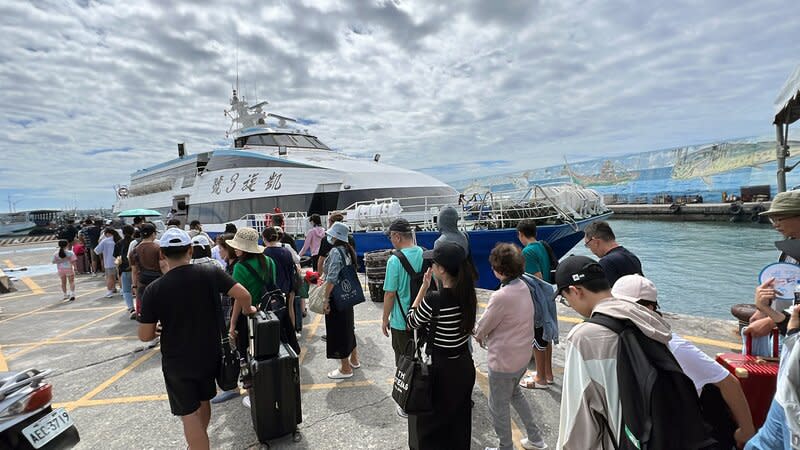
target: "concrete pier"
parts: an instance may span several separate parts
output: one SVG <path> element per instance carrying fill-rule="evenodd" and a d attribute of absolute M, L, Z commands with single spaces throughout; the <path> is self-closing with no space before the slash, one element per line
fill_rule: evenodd
<path fill-rule="evenodd" d="M 136 338 L 137 322 L 129 320 L 122 297 L 102 298 L 105 291 L 103 277 L 77 276 L 77 301 L 64 303 L 58 277 L 53 274 L 22 278 L 17 292 L 0 295 L 0 371 L 31 368 L 51 368 L 55 407 L 65 407 L 74 419 L 82 439 L 78 449 L 185 448 L 180 421 L 170 414 L 161 368 L 161 355 L 158 346 L 141 343 Z M 391 343 L 380 331 L 382 304 L 368 301 L 355 308 L 355 326 L 362 366 L 350 380 L 338 381 L 328 379 L 325 374 L 339 364 L 325 358 L 325 322 L 323 316 L 309 313 L 299 340 L 301 346 L 302 440 L 294 444 L 289 437 L 271 442 L 271 448 L 312 449 L 407 449 L 407 421 L 396 415 L 391 393 L 394 365 Z M 525 394 L 540 425 L 547 444 L 553 448 L 557 439 L 566 334 L 581 318 L 569 308 L 558 304 L 561 343 L 554 347 L 555 383 L 545 390 L 526 390 Z M 249 412 L 239 398 L 213 407 L 209 431 L 212 448 L 239 449 L 265 448 L 256 439 Z M 666 314 L 675 331 L 693 342 L 710 355 L 740 348 L 736 322 Z M 476 384 L 473 391 L 472 450 L 497 445 L 487 404 L 489 394 L 485 351 L 475 346 Z M 21 251 L 3 254 L 2 265 L 21 267 L 45 263 L 51 252 L 32 244 L 15 247 Z M 516 445 L 524 435 L 524 429 L 515 417 L 512 427 Z M 491 292 L 480 290 L 479 295 L 479 317 L 485 308 Z"/>
<path fill-rule="evenodd" d="M 681 204 L 613 204 L 608 206 L 614 213 L 614 219 L 662 220 L 667 221 L 709 221 L 755 223 L 768 223 L 758 213 L 767 210 L 771 202 L 748 202 L 746 203 L 703 203 Z"/>

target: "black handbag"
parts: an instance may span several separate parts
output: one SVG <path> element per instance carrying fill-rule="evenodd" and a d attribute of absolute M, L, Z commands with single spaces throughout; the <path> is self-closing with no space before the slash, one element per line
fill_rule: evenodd
<path fill-rule="evenodd" d="M 237 349 L 231 344 L 228 331 L 224 319 L 220 300 L 212 297 L 212 301 L 214 304 L 219 323 L 220 333 L 221 358 L 219 371 L 216 377 L 216 381 L 221 390 L 228 391 L 237 388 L 240 370 L 240 355 Z M 233 307 L 236 307 L 235 301 Z"/>
<path fill-rule="evenodd" d="M 332 305 L 337 311 L 342 311 L 346 309 L 351 308 L 358 304 L 365 302 L 365 298 L 361 282 L 355 268 L 355 260 L 350 264 L 345 264 L 340 271 L 338 277 L 338 283 L 334 287 L 331 293 Z M 343 263 L 346 263 L 346 258 L 345 251 L 340 247 L 335 247 L 340 253 Z"/>
<path fill-rule="evenodd" d="M 408 414 L 419 414 L 433 412 L 433 379 L 430 367 L 427 360 L 423 358 L 421 350 L 421 340 L 418 339 L 417 330 L 414 330 L 414 338 L 407 343 L 404 354 L 400 356 L 392 389 L 392 397 L 399 406 Z M 426 355 L 431 355 L 436 326 L 436 318 L 439 312 L 438 305 L 433 312 L 426 339 Z M 409 352 L 409 346 L 413 344 L 412 352 Z"/>

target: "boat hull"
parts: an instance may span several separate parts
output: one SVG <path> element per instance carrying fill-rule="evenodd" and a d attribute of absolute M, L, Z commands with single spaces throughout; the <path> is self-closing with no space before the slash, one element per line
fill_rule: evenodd
<path fill-rule="evenodd" d="M 486 289 L 495 289 L 499 286 L 499 282 L 493 273 L 488 261 L 490 253 L 496 244 L 504 242 L 519 244 L 516 228 L 490 230 L 475 230 L 467 232 L 470 244 L 471 255 L 479 276 L 477 286 Z M 607 219 L 611 213 L 576 221 L 577 231 L 570 224 L 550 225 L 542 225 L 537 228 L 537 235 L 538 239 L 548 242 L 558 258 L 564 257 L 578 242 L 583 240 L 585 226 L 593 222 Z M 387 236 L 381 232 L 355 232 L 353 236 L 356 244 L 357 252 L 363 269 L 363 253 L 379 250 L 392 249 L 391 244 Z M 416 232 L 417 244 L 428 249 L 433 248 L 435 240 L 440 236 L 440 232 Z M 303 240 L 296 241 L 299 249 L 302 245 Z"/>

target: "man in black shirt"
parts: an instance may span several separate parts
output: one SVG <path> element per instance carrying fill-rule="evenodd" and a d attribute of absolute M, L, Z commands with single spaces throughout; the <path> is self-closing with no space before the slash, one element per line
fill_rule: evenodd
<path fill-rule="evenodd" d="M 585 233 L 584 244 L 593 254 L 600 258 L 599 262 L 611 286 L 622 276 L 636 274 L 644 276 L 640 260 L 632 253 L 616 242 L 616 238 L 609 224 L 604 221 L 598 221 L 590 224 L 584 229 Z"/>
<path fill-rule="evenodd" d="M 67 219 L 66 224 L 59 234 L 58 238 L 63 239 L 68 241 L 68 250 L 71 250 L 74 242 L 78 234 L 78 231 L 74 224 L 74 219 Z"/>
<path fill-rule="evenodd" d="M 138 334 L 139 339 L 146 342 L 155 339 L 157 321 L 162 325 L 161 338 L 162 368 L 171 410 L 174 415 L 181 417 L 187 442 L 191 449 L 209 449 L 207 430 L 211 414 L 209 401 L 216 393 L 215 378 L 219 371 L 221 356 L 220 333 L 221 309 L 219 293 L 226 294 L 235 299 L 235 307 L 240 308 L 243 314 L 251 314 L 255 312 L 249 292 L 221 269 L 210 265 L 191 265 L 190 261 L 192 253 L 191 240 L 186 232 L 175 227 L 165 231 L 159 243 L 169 266 L 169 271 L 147 287 L 142 298 L 141 316 Z"/>

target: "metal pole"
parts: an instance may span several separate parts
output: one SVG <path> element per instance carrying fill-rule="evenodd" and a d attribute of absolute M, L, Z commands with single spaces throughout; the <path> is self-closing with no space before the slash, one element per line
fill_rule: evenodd
<path fill-rule="evenodd" d="M 777 157 L 777 187 L 778 193 L 785 192 L 786 190 L 786 156 L 783 127 L 783 124 L 776 124 L 777 148 L 776 147 Z"/>

